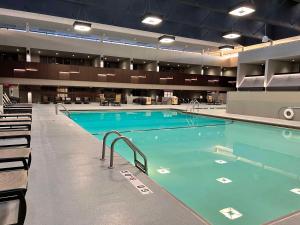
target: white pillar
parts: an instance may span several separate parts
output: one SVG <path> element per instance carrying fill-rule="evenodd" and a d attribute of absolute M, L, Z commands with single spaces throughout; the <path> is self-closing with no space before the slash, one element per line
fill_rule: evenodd
<path fill-rule="evenodd" d="M 130 70 L 133 70 L 133 59 L 130 59 Z"/>
<path fill-rule="evenodd" d="M 30 48 L 26 48 L 26 62 L 31 62 L 31 53 Z"/>
<path fill-rule="evenodd" d="M 100 57 L 100 67 L 103 68 L 104 68 L 104 59 L 102 55 Z"/>

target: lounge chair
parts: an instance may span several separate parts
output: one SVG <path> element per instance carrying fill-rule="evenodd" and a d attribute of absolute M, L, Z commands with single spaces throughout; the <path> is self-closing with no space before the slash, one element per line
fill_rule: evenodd
<path fill-rule="evenodd" d="M 72 102 L 71 103 L 71 98 L 70 97 L 66 97 L 64 103 L 65 104 L 71 104 Z"/>
<path fill-rule="evenodd" d="M 82 102 L 80 97 L 76 97 L 75 100 L 75 104 L 82 104 Z"/>
<path fill-rule="evenodd" d="M 18 130 L 23 130 L 25 129 L 30 131 L 31 129 L 31 121 L 29 122 L 16 122 L 12 121 L 14 122 L 0 122 L 0 131 L 5 131 L 9 129 L 13 130 L 17 129 Z"/>
<path fill-rule="evenodd" d="M 113 105 L 116 106 L 121 106 L 121 94 L 116 94 L 115 99 L 113 102 Z"/>
<path fill-rule="evenodd" d="M 28 113 L 19 113 L 13 114 L 14 113 L 10 114 L 0 114 L 0 118 L 8 118 L 12 117 L 19 118 L 28 118 L 32 119 L 32 114 Z"/>
<path fill-rule="evenodd" d="M 26 143 L 18 143 L 18 144 L 14 142 L 9 144 L 4 145 L 0 145 L 0 147 L 4 148 L 11 147 L 25 147 L 29 148 L 30 147 L 31 137 L 31 132 L 29 131 L 9 131 L 5 132 L 0 132 L 0 139 L 6 139 L 4 140 L 15 139 L 25 139 L 26 141 Z"/>
<path fill-rule="evenodd" d="M 4 106 L 9 107 L 22 107 L 31 108 L 32 106 L 32 104 L 24 103 L 13 103 L 7 95 L 6 93 L 3 93 L 3 100 Z"/>
<path fill-rule="evenodd" d="M 53 103 L 55 104 L 62 103 L 62 98 L 57 96 L 54 98 L 54 102 Z"/>
<path fill-rule="evenodd" d="M 26 203 L 25 196 L 27 189 L 27 182 L 28 178 L 27 171 L 23 170 L 16 170 L 10 171 L 0 172 L 0 212 L 1 224 L 12 224 L 23 225 L 25 221 L 26 214 L 27 208 Z M 17 213 L 17 219 L 12 217 Z M 14 204 L 17 200 L 20 204 Z"/>
<path fill-rule="evenodd" d="M 31 118 L 21 117 L 17 118 L 13 117 L 9 117 L 5 118 L 0 118 L 0 123 L 15 122 L 31 122 L 32 120 Z"/>
<path fill-rule="evenodd" d="M 84 105 L 85 104 L 89 104 L 90 102 L 89 97 L 84 97 L 83 100 Z"/>
<path fill-rule="evenodd" d="M 106 99 L 104 94 L 99 94 L 100 100 L 100 105 L 102 106 L 109 105 L 109 103 Z"/>
<path fill-rule="evenodd" d="M 49 98 L 48 96 L 43 96 L 42 99 L 41 104 L 49 104 L 50 103 Z"/>
<path fill-rule="evenodd" d="M 15 107 L 11 108 L 10 107 L 8 108 L 4 107 L 3 110 L 4 114 L 9 114 L 24 113 L 30 113 L 30 114 L 32 113 L 32 109 L 30 108 L 13 108 Z"/>
<path fill-rule="evenodd" d="M 27 170 L 30 168 L 31 162 L 31 149 L 29 148 L 7 148 L 1 149 L 0 147 L 0 163 L 6 163 L 16 162 L 20 162 L 24 165 L 22 166 L 11 166 L 11 164 L 8 164 L 9 166 L 6 165 L 5 167 L 1 167 L 0 170 L 0 171 L 15 170 L 22 169 Z"/>

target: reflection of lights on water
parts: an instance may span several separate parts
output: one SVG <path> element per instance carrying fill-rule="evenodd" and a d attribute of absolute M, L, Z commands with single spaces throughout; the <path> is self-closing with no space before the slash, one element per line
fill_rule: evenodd
<path fill-rule="evenodd" d="M 202 135 L 200 131 L 198 134 L 198 136 L 201 136 Z"/>
<path fill-rule="evenodd" d="M 133 141 L 133 139 L 131 138 L 128 139 L 131 141 Z"/>
<path fill-rule="evenodd" d="M 155 136 L 154 139 L 157 140 L 158 138 L 158 136 Z"/>
<path fill-rule="evenodd" d="M 159 173 L 164 174 L 169 174 L 170 172 L 169 168 L 161 168 L 157 170 Z"/>

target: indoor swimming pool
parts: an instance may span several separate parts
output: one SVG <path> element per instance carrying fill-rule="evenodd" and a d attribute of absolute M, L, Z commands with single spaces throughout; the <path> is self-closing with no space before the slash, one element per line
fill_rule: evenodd
<path fill-rule="evenodd" d="M 148 161 L 149 177 L 193 210 L 212 224 L 217 225 L 237 224 L 242 225 L 259 225 L 279 218 L 300 210 L 300 130 L 272 126 L 189 114 L 174 110 L 129 110 L 125 111 L 73 111 L 70 118 L 101 141 L 106 131 L 118 130 L 140 148 L 147 157 Z M 120 142 L 116 146 L 116 151 L 123 157 L 129 161 L 133 161 L 132 151 Z M 114 136 L 109 137 L 109 146 Z M 115 169 L 119 169 L 116 164 Z"/>

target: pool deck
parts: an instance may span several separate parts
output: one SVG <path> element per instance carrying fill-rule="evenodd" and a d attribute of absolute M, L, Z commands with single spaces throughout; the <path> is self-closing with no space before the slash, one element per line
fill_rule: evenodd
<path fill-rule="evenodd" d="M 181 203 L 147 176 L 131 165 L 124 159 L 115 155 L 115 169 L 108 169 L 108 161 L 99 161 L 101 144 L 98 140 L 61 113 L 56 116 L 54 104 L 49 105 L 34 105 L 33 110 L 32 141 L 32 151 L 33 157 L 32 166 L 29 172 L 29 184 L 27 196 L 28 210 L 26 221 L 26 225 L 115 225 L 164 225 L 168 224 L 175 225 L 197 225 L 208 224 L 205 220 Z M 168 106 L 164 105 L 150 106 L 127 105 L 120 107 L 101 107 L 97 104 L 81 105 L 66 105 L 69 110 L 90 110 L 129 109 L 159 109 L 168 108 L 184 110 L 187 106 Z M 120 170 L 128 170 L 132 173 L 143 183 L 152 190 L 154 194 L 143 195 L 120 174 Z M 224 109 L 199 109 L 197 113 L 213 116 L 225 117 L 229 116 Z M 275 225 L 290 225 L 299 224 L 300 214 L 295 214 L 287 219 L 271 223 Z M 281 124 L 292 124 L 291 121 L 279 120 Z M 295 127 L 300 127 L 300 122 L 293 122 Z M 272 118 L 273 123 L 279 121 Z M 266 121 L 264 117 L 259 120 Z M 105 157 L 108 159 L 109 154 Z"/>
<path fill-rule="evenodd" d="M 119 156 L 115 156 L 115 169 L 108 169 L 108 160 L 103 162 L 99 160 L 101 145 L 99 141 L 64 115 L 55 115 L 54 105 L 34 105 L 33 109 L 32 144 L 32 164 L 29 174 L 29 183 L 27 196 L 28 210 L 25 225 L 150 225 L 164 225 L 168 224 L 177 225 L 187 224 L 192 225 L 208 224 L 182 204 L 148 177 Z M 154 194 L 143 195 L 128 181 L 120 174 L 120 170 L 128 170 L 132 173 L 143 183 L 152 190 Z"/>

